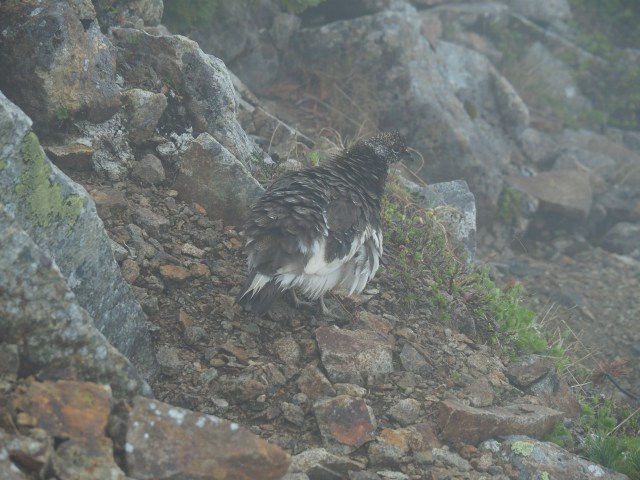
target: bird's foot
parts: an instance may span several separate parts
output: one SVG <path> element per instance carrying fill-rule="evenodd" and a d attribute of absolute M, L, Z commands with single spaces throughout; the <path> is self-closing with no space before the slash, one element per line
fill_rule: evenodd
<path fill-rule="evenodd" d="M 306 301 L 299 299 L 294 290 L 290 290 L 293 303 L 296 309 L 302 306 L 311 308 L 315 306 L 315 302 Z M 317 306 L 320 314 L 325 317 L 331 317 L 332 315 L 331 310 L 326 306 L 323 295 L 317 300 Z"/>
<path fill-rule="evenodd" d="M 291 293 L 292 302 L 293 302 L 295 308 L 299 308 L 302 306 L 308 307 L 312 307 L 313 306 L 313 302 L 301 300 L 298 297 L 294 290 L 289 290 Z"/>

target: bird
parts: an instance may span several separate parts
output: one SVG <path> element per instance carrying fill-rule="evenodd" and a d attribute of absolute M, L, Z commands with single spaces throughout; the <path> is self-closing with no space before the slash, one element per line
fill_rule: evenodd
<path fill-rule="evenodd" d="M 267 312 L 274 301 L 286 291 L 290 291 L 296 305 L 300 305 L 295 289 L 311 300 L 318 300 L 323 315 L 329 312 L 324 302 L 324 294 L 333 290 L 342 290 L 348 295 L 361 292 L 377 272 L 383 251 L 381 204 L 389 168 L 393 163 L 410 158 L 403 135 L 396 131 L 382 133 L 357 141 L 352 147 L 345 149 L 320 165 L 286 173 L 267 187 L 262 196 L 252 205 L 244 229 L 248 274 L 236 298 L 236 303 L 258 316 Z"/>

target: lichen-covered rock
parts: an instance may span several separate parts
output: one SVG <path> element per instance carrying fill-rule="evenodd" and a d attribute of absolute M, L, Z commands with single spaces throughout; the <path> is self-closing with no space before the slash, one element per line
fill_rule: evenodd
<path fill-rule="evenodd" d="M 0 89 L 33 118 L 39 128 L 49 129 L 71 118 L 86 117 L 95 121 L 103 121 L 115 113 L 120 106 L 120 92 L 116 80 L 115 48 L 101 32 L 97 22 L 93 21 L 85 27 L 68 2 L 19 2 L 11 1 L 0 4 L 0 29 L 3 33 L 0 37 Z"/>
<path fill-rule="evenodd" d="M 117 397 L 121 398 L 145 391 L 144 383 L 136 374 L 128 360 L 113 348 L 95 327 L 87 311 L 78 305 L 76 297 L 70 292 L 57 266 L 43 249 L 38 247 L 29 237 L 4 211 L 0 210 L 0 241 L 2 245 L 0 252 L 0 326 L 3 342 L 17 344 L 23 371 L 44 379 L 74 378 L 109 384 Z"/>
<path fill-rule="evenodd" d="M 264 155 L 242 129 L 236 118 L 237 98 L 229 73 L 223 62 L 215 57 L 204 53 L 195 42 L 181 36 L 151 36 L 140 30 L 126 29 L 113 29 L 114 42 L 123 49 L 124 60 L 132 67 L 151 68 L 170 88 L 180 94 L 187 115 L 180 120 L 186 124 L 191 124 L 195 133 L 207 132 L 229 151 L 239 160 L 248 165 L 255 159 L 262 159 Z"/>
<path fill-rule="evenodd" d="M 93 318 L 96 326 L 124 355 L 128 356 L 144 377 L 150 379 L 155 376 L 156 366 L 143 313 L 128 284 L 123 280 L 112 253 L 109 239 L 97 214 L 93 200 L 81 186 L 72 181 L 46 158 L 35 134 L 27 132 L 31 124 L 31 120 L 0 93 L 0 139 L 3 146 L 0 170 L 0 197 L 8 214 L 3 217 L 1 224 L 13 223 L 23 229 L 38 246 L 54 259 L 68 285 L 75 294 L 77 301 Z"/>

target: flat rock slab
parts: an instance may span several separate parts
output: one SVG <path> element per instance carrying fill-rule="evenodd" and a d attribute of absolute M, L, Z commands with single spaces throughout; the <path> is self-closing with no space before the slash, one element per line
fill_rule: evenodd
<path fill-rule="evenodd" d="M 555 170 L 542 173 L 538 175 L 529 177 L 513 176 L 508 176 L 507 180 L 512 186 L 537 199 L 549 209 L 571 217 L 584 218 L 588 215 L 592 202 L 592 192 L 589 172 L 582 170 Z"/>
<path fill-rule="evenodd" d="M 504 407 L 496 407 L 481 409 L 468 406 L 453 400 L 447 400 L 440 403 L 438 418 L 438 423 L 442 431 L 443 440 L 451 442 L 460 442 L 475 445 L 484 440 L 501 435 L 521 434 L 536 438 L 540 438 L 551 431 L 554 425 L 564 417 L 563 413 L 546 407 L 535 405 L 515 405 Z"/>
<path fill-rule="evenodd" d="M 216 480 L 232 479 L 237 480 L 276 479 L 285 475 L 290 463 L 290 455 L 277 446 L 269 443 L 236 424 L 205 414 L 194 412 L 142 397 L 136 397 L 129 418 L 125 449 L 128 471 L 131 477 L 141 480 L 151 479 Z"/>
<path fill-rule="evenodd" d="M 368 330 L 346 330 L 335 327 L 322 326 L 316 330 L 316 338 L 321 355 L 321 359 L 330 380 L 334 383 L 352 383 L 364 386 L 366 377 L 376 376 L 393 372 L 392 352 L 393 348 L 393 340 L 389 337 L 385 337 L 376 332 Z"/>

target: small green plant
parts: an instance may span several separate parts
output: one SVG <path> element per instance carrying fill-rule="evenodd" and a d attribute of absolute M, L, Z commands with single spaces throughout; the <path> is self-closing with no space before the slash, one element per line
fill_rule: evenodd
<path fill-rule="evenodd" d="M 497 205 L 496 217 L 506 225 L 516 225 L 521 215 L 522 194 L 509 187 L 505 187 L 500 194 Z"/>
<path fill-rule="evenodd" d="M 68 110 L 64 107 L 60 107 L 55 110 L 54 114 L 57 120 L 61 122 L 64 121 L 68 120 L 70 118 L 70 114 Z"/>
<path fill-rule="evenodd" d="M 619 463 L 623 452 L 622 446 L 618 438 L 608 436 L 605 434 L 594 434 L 586 438 L 584 449 L 585 455 L 592 461 L 611 469 L 617 469 Z"/>
<path fill-rule="evenodd" d="M 319 151 L 310 151 L 308 155 L 308 159 L 309 163 L 313 166 L 318 166 L 322 160 L 322 157 Z"/>
<path fill-rule="evenodd" d="M 571 449 L 574 447 L 575 443 L 570 431 L 561 423 L 557 423 L 554 427 L 551 432 L 544 437 L 545 441 L 553 443 L 563 448 L 567 449 Z"/>

